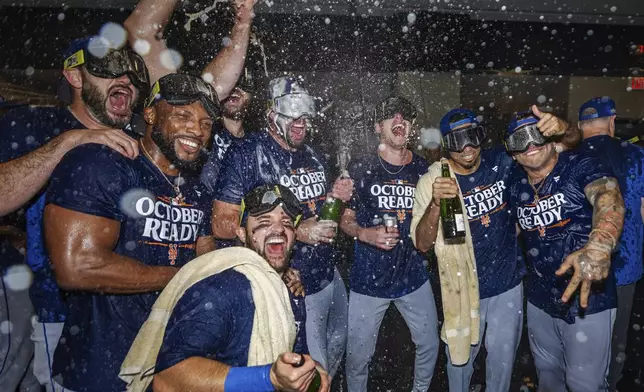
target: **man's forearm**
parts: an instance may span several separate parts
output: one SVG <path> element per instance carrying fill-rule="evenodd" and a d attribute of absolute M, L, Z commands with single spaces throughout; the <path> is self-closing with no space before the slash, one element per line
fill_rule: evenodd
<path fill-rule="evenodd" d="M 78 262 L 72 263 L 74 270 L 61 271 L 56 273 L 57 280 L 60 286 L 67 290 L 73 290 L 90 291 L 111 294 L 132 294 L 159 291 L 163 289 L 174 276 L 179 268 L 166 266 L 150 266 L 128 257 L 111 252 L 87 253 L 75 256 Z M 56 267 L 60 266 L 53 260 Z"/>
<path fill-rule="evenodd" d="M 351 218 L 349 217 L 343 216 L 340 224 L 340 228 L 344 233 L 350 237 L 357 239 L 359 238 L 360 231 L 362 227 L 356 221 L 355 217 Z"/>
<path fill-rule="evenodd" d="M 7 215 L 24 205 L 38 193 L 48 181 L 55 167 L 66 153 L 73 147 L 63 136 L 59 136 L 43 146 L 19 158 L 0 164 L 0 196 L 3 200 L 0 204 L 0 216 Z"/>
<path fill-rule="evenodd" d="M 212 84 L 216 91 L 219 99 L 222 100 L 226 98 L 234 88 L 242 72 L 244 65 L 249 42 L 251 27 L 251 20 L 241 19 L 237 18 L 231 32 L 231 41 L 229 45 L 222 48 L 213 60 L 204 68 L 204 74 L 208 74 L 212 75 L 213 80 Z"/>
<path fill-rule="evenodd" d="M 623 199 L 615 178 L 604 178 L 595 181 L 586 187 L 585 192 L 588 199 L 593 206 L 593 217 L 592 230 L 589 237 L 588 246 L 600 250 L 610 252 L 616 248 L 623 226 L 625 209 Z"/>
<path fill-rule="evenodd" d="M 415 230 L 416 248 L 424 252 L 426 252 L 433 248 L 437 237 L 438 229 L 438 222 L 440 215 L 440 209 L 430 202 Z"/>
<path fill-rule="evenodd" d="M 230 367 L 220 362 L 202 357 L 192 357 L 182 361 L 175 365 L 155 375 L 153 381 L 153 388 L 155 392 L 176 392 L 181 391 L 202 392 L 223 392 L 226 378 L 229 371 Z"/>

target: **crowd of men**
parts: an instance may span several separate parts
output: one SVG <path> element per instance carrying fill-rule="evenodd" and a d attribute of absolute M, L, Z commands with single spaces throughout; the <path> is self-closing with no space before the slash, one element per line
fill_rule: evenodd
<path fill-rule="evenodd" d="M 635 285 L 642 276 L 644 153 L 639 147 L 615 139 L 616 104 L 608 97 L 592 98 L 579 109 L 579 123 L 569 122 L 534 107 L 513 117 L 499 148 L 481 149 L 488 135 L 481 118 L 465 107 L 449 111 L 440 122 L 444 158 L 431 164 L 408 147 L 418 110 L 404 97 L 391 96 L 374 107 L 372 124 L 379 141 L 365 158 L 350 164 L 344 175 L 333 179 L 324 156 L 306 141 L 318 110 L 302 80 L 288 75 L 264 82 L 246 61 L 255 0 L 235 0 L 236 18 L 227 44 L 198 76 L 178 72 L 161 59 L 166 48 L 162 34 L 178 1 L 141 0 L 125 23 L 130 45 L 117 46 L 97 36 L 72 41 L 61 58 L 60 108 L 16 108 L 0 118 L 0 216 L 26 209 L 26 261 L 34 274 L 29 293 L 35 317 L 15 324 L 0 372 L 0 390 L 12 391 L 34 379 L 48 391 L 304 391 L 313 383 L 326 392 L 346 353 L 346 376 L 349 392 L 367 391 L 369 367 L 384 314 L 392 302 L 405 319 L 416 348 L 413 391 L 429 390 L 442 339 L 447 345 L 449 392 L 468 391 L 480 346 L 486 344 L 486 391 L 509 391 L 516 354 L 523 330 L 525 297 L 529 340 L 538 376 L 538 391 L 615 391 L 621 375 Z M 460 201 L 465 217 L 463 242 L 446 241 L 442 232 L 441 200 Z M 348 291 L 336 266 L 338 229 L 355 241 Z M 432 250 L 436 255 L 444 321 L 441 328 L 425 256 Z M 244 128 L 250 101 L 267 98 L 263 130 Z M 326 201 L 342 200 L 344 207 L 338 221 L 318 218 Z M 7 299 L 27 309 L 30 305 L 2 285 Z M 141 108 L 141 135 L 133 131 L 135 109 Z M 441 164 L 448 164 L 450 177 L 443 176 Z M 8 305 L 1 320 L 10 320 Z"/>

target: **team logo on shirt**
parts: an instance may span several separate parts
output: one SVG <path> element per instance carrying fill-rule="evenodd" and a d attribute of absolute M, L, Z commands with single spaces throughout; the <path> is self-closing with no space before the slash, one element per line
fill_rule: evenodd
<path fill-rule="evenodd" d="M 159 197 L 155 200 L 148 196 L 144 196 L 137 200 L 135 204 L 135 210 L 141 217 L 145 217 L 145 222 L 143 230 L 142 237 L 155 241 L 150 243 L 153 244 L 167 246 L 167 242 L 190 242 L 193 247 L 196 242 L 200 226 L 204 217 L 204 213 L 201 209 L 194 208 L 189 204 L 173 205 L 169 197 Z M 169 249 L 169 257 L 172 262 L 173 252 L 177 250 L 175 247 L 174 251 Z"/>
<path fill-rule="evenodd" d="M 467 215 L 470 221 L 475 221 L 480 219 L 481 224 L 486 227 L 489 227 L 491 220 L 491 215 L 505 208 L 507 204 L 503 199 L 503 193 L 506 188 L 504 181 L 498 181 L 494 184 L 476 187 L 463 195 Z"/>
<path fill-rule="evenodd" d="M 326 195 L 326 178 L 325 173 L 318 168 L 298 168 L 300 169 L 291 170 L 289 174 L 282 175 L 280 178 L 281 185 L 288 187 L 296 196 L 301 202 L 303 202 L 320 199 L 322 196 Z"/>
<path fill-rule="evenodd" d="M 403 221 L 405 217 L 401 220 L 401 214 L 406 214 L 406 210 L 411 210 L 413 207 L 414 196 L 416 187 L 407 180 L 393 180 L 389 181 L 385 181 L 383 184 L 373 184 L 370 189 L 371 195 L 377 197 L 379 209 L 384 210 L 397 211 L 399 221 Z"/>
<path fill-rule="evenodd" d="M 218 153 L 218 159 L 221 160 L 223 159 L 226 152 L 231 142 L 227 143 L 219 134 L 215 134 L 214 137 L 214 141 L 217 146 Z"/>
<path fill-rule="evenodd" d="M 564 195 L 560 193 L 555 194 L 541 197 L 537 203 L 533 203 L 523 206 L 517 207 L 517 216 L 522 230 L 529 231 L 538 230 L 540 236 L 545 237 L 547 228 L 562 227 L 570 222 L 570 218 L 564 219 L 562 215 L 563 211 L 563 207 L 567 202 Z"/>

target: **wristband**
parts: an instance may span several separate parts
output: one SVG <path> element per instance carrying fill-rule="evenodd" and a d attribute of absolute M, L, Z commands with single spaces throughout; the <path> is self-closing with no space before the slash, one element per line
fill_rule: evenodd
<path fill-rule="evenodd" d="M 224 392 L 271 392 L 275 391 L 275 387 L 272 384 L 270 379 L 271 363 L 270 365 L 246 367 L 232 367 L 229 371 L 224 384 Z"/>

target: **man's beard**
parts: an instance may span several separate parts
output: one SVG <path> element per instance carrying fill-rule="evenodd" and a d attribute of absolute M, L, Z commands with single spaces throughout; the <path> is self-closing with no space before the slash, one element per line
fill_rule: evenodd
<path fill-rule="evenodd" d="M 173 140 L 166 137 L 161 130 L 159 126 L 155 124 L 152 131 L 151 136 L 152 139 L 163 154 L 170 162 L 176 168 L 183 172 L 198 174 L 206 162 L 208 157 L 204 150 L 200 150 L 197 158 L 192 161 L 188 161 L 180 159 L 177 154 L 175 149 Z"/>
<path fill-rule="evenodd" d="M 274 266 L 271 262 L 266 255 L 265 248 L 255 248 L 253 242 L 254 241 L 249 241 L 246 246 L 250 249 L 254 251 L 259 255 L 266 260 L 269 265 L 278 273 L 283 273 L 289 268 L 290 264 L 290 260 L 292 249 L 287 251 L 284 256 L 284 261 L 281 266 Z M 265 242 L 265 244 L 269 237 L 267 235 Z M 287 242 L 285 242 L 283 246 L 287 246 Z"/>
<path fill-rule="evenodd" d="M 107 111 L 106 105 L 108 97 L 101 92 L 98 87 L 87 82 L 83 84 L 81 93 L 83 101 L 90 112 L 99 122 L 110 127 L 120 129 L 124 128 L 131 120 L 131 116 L 124 118 L 119 116 L 115 119 L 110 117 Z"/>
<path fill-rule="evenodd" d="M 244 105 L 240 107 L 238 107 L 232 110 L 227 109 L 224 103 L 223 117 L 233 120 L 238 121 L 243 120 L 246 114 L 248 105 Z"/>

